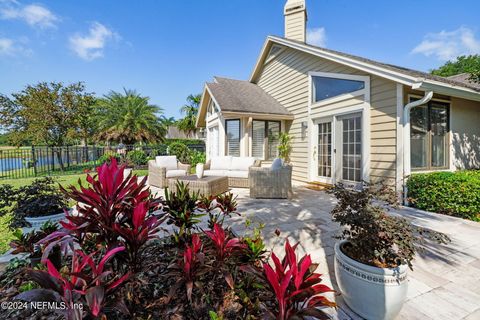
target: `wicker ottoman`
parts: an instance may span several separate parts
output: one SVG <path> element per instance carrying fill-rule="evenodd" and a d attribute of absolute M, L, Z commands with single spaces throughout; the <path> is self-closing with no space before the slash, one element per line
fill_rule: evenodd
<path fill-rule="evenodd" d="M 180 181 L 187 185 L 192 192 L 198 192 L 203 195 L 216 195 L 221 194 L 228 191 L 228 178 L 223 176 L 209 176 L 198 179 L 196 175 L 189 175 L 191 176 L 178 177 L 172 178 L 168 180 L 168 186 L 170 190 L 176 190 L 176 185 L 177 181 Z"/>

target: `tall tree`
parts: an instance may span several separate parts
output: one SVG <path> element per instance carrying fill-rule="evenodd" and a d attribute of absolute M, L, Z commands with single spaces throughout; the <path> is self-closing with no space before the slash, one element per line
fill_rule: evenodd
<path fill-rule="evenodd" d="M 166 133 L 165 129 L 161 124 L 159 116 L 163 111 L 163 109 L 155 105 L 149 103 L 149 97 L 142 96 L 135 91 L 124 89 L 124 93 L 120 93 L 112 91 L 97 101 L 95 114 L 97 122 L 97 139 L 109 142 L 117 142 L 131 144 L 142 142 L 152 142 L 163 141 Z"/>
<path fill-rule="evenodd" d="M 0 123 L 10 134 L 10 138 L 15 144 L 20 145 L 25 141 L 29 141 L 34 144 L 42 144 L 55 147 L 62 146 L 68 143 L 70 138 L 78 138 L 83 130 L 80 123 L 86 123 L 90 114 L 86 111 L 91 106 L 94 94 L 85 92 L 85 85 L 81 82 L 65 85 L 58 82 L 41 82 L 34 86 L 29 85 L 21 92 L 12 94 L 13 100 L 4 95 L 0 96 Z M 63 170 L 63 164 L 60 152 L 57 152 L 58 160 Z"/>
<path fill-rule="evenodd" d="M 473 81 L 480 81 L 480 55 L 469 55 L 467 56 L 460 56 L 454 61 L 448 61 L 437 69 L 430 70 L 432 74 L 447 77 L 463 73 L 469 73 Z"/>
<path fill-rule="evenodd" d="M 201 100 L 201 94 L 195 94 L 197 95 L 190 94 L 187 98 L 187 104 L 181 107 L 181 112 L 186 115 L 177 122 L 177 127 L 181 130 L 185 132 L 188 137 L 195 133 L 197 129 L 196 126 L 196 120 L 200 102 Z"/>

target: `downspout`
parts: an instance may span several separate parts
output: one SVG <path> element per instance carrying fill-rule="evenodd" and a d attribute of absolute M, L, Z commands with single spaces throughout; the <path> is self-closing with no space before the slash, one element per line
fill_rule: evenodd
<path fill-rule="evenodd" d="M 411 148 L 410 139 L 410 112 L 412 108 L 428 103 L 432 99 L 433 95 L 433 91 L 426 91 L 423 98 L 406 104 L 403 110 L 403 145 L 403 174 L 404 184 L 403 201 L 406 206 L 407 202 L 407 192 L 408 192 L 405 179 L 411 172 L 411 161 L 410 146 Z"/>

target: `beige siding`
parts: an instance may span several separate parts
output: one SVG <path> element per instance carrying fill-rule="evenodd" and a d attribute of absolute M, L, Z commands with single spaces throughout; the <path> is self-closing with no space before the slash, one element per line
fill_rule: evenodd
<path fill-rule="evenodd" d="M 293 178 L 302 181 L 308 181 L 308 139 L 301 135 L 301 123 L 308 120 L 308 71 L 344 73 L 359 75 L 367 75 L 355 69 L 292 49 L 288 48 L 263 68 L 257 81 L 258 85 L 275 98 L 291 112 L 296 116 L 291 124 L 289 133 L 294 137 L 292 160 L 294 166 Z M 371 169 L 370 173 L 373 180 L 386 179 L 395 179 L 396 119 L 396 83 L 389 81 L 371 75 Z M 355 104 L 359 102 L 358 97 L 341 103 Z M 312 108 L 312 117 L 314 117 L 316 110 Z"/>
<path fill-rule="evenodd" d="M 291 14 L 285 16 L 285 37 L 289 39 L 305 42 L 306 34 L 306 15 L 304 11 Z"/>
<path fill-rule="evenodd" d="M 394 182 L 396 175 L 396 83 L 376 76 L 371 76 L 371 146 L 370 169 L 370 178 L 372 182 L 383 181 Z"/>

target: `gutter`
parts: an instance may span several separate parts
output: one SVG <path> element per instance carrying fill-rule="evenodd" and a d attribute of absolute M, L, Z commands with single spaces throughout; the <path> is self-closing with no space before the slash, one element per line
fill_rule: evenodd
<path fill-rule="evenodd" d="M 410 149 L 411 145 L 410 136 L 410 112 L 412 108 L 428 103 L 432 99 L 433 95 L 433 91 L 426 91 L 424 96 L 422 99 L 411 102 L 405 105 L 403 111 L 403 177 L 404 181 L 411 172 L 411 156 Z M 406 205 L 407 194 L 408 190 L 405 182 L 404 183 L 403 201 Z"/>

